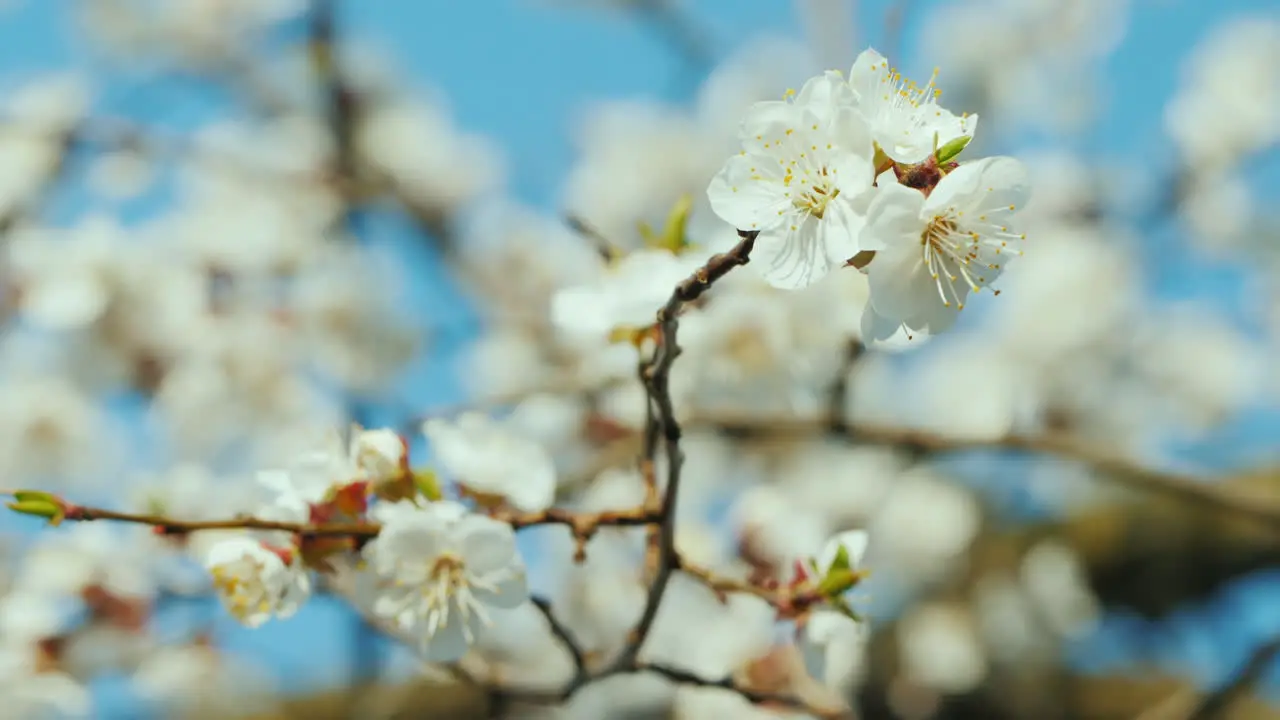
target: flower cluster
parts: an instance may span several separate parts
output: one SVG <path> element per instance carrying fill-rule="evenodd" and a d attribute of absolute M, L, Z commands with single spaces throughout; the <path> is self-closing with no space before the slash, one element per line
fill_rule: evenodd
<path fill-rule="evenodd" d="M 356 427 L 345 445 L 335 434 L 316 449 L 301 454 L 289 468 L 259 472 L 258 482 L 274 494 L 263 518 L 318 527 L 339 523 L 362 527 L 366 535 L 294 533 L 286 537 L 231 537 L 211 546 L 205 559 L 225 608 L 242 623 L 253 628 L 271 619 L 291 617 L 310 595 L 315 571 L 338 575 L 355 590 L 354 600 L 396 631 L 419 640 L 425 657 L 437 662 L 459 659 L 491 621 L 487 607 L 513 608 L 528 598 L 523 565 L 516 551 L 512 527 L 443 498 L 434 472 L 411 469 L 406 441 L 390 429 L 366 430 Z M 484 488 L 490 507 L 547 507 L 555 483 L 554 470 L 537 445 L 522 442 L 474 415 L 464 415 L 456 424 L 441 420 L 428 421 L 426 431 L 442 468 L 456 479 L 459 489 Z M 510 448 L 510 453 L 493 453 L 494 446 Z"/>
<path fill-rule="evenodd" d="M 865 338 L 885 340 L 901 332 L 935 334 L 949 327 L 970 295 L 995 284 L 1009 259 L 1018 256 L 1024 235 L 1012 228 L 1014 213 L 1028 202 L 1029 188 L 1025 171 L 1015 158 L 997 157 L 962 163 L 954 161 L 974 135 L 978 116 L 957 116 L 939 105 L 934 79 L 922 86 L 906 79 L 872 49 L 860 54 L 847 76 L 834 70 L 810 79 L 800 91 L 783 100 L 757 103 L 748 113 L 739 131 L 743 149 L 725 165 L 707 190 L 714 212 L 740 230 L 759 232 L 754 259 L 768 282 L 777 288 L 798 289 L 814 284 L 836 269 L 853 265 L 868 276 L 872 292 L 862 320 Z"/>

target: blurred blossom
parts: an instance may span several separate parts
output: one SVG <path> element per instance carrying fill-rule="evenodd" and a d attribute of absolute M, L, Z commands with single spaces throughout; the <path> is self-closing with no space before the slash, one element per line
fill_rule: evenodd
<path fill-rule="evenodd" d="M 741 551 L 749 562 L 768 568 L 788 579 L 791 566 L 795 560 L 812 556 L 820 550 L 830 533 L 821 515 L 800 507 L 782 487 L 762 485 L 748 488 L 739 495 L 733 507 L 733 514 Z"/>
<path fill-rule="evenodd" d="M 936 52 L 937 61 L 945 68 L 950 84 L 968 99 L 987 108 L 986 114 L 1002 127 L 1023 123 L 1061 133 L 1081 130 L 1094 116 L 1099 104 L 1094 96 L 1099 61 L 1115 48 L 1127 30 L 1128 3 L 1105 0 L 963 0 L 932 12 L 925 18 L 925 46 Z"/>
<path fill-rule="evenodd" d="M 1256 390 L 1262 381 L 1265 364 L 1260 348 L 1219 316 L 1193 306 L 1175 307 L 1153 318 L 1135 334 L 1138 363 L 1154 385 L 1153 392 L 1169 406 L 1170 413 L 1160 413 L 1167 418 L 1180 418 L 1192 432 L 1216 425 L 1254 400 Z"/>
<path fill-rule="evenodd" d="M 940 692 L 951 694 L 964 693 L 981 683 L 988 670 L 987 660 L 972 620 L 960 606 L 938 604 L 924 604 L 915 608 L 902 621 L 898 629 L 898 643 L 902 658 L 903 672 L 913 681 Z"/>
<path fill-rule="evenodd" d="M 506 200 L 479 204 L 463 215 L 459 248 L 466 271 L 485 289 L 486 309 L 492 312 L 497 322 L 533 327 L 545 324 L 553 297 L 562 288 L 590 283 L 600 276 L 604 266 L 599 250 L 591 245 L 588 240 L 567 227 L 529 207 Z M 520 272 L 513 273 L 511 268 L 520 268 Z"/>
<path fill-rule="evenodd" d="M 83 0 L 81 11 L 84 28 L 107 49 L 128 56 L 139 56 L 149 51 L 170 54 L 180 61 L 200 65 L 224 61 L 247 49 L 247 42 L 258 37 L 273 24 L 297 15 L 305 6 L 304 0 Z"/>
<path fill-rule="evenodd" d="M 960 570 L 964 552 L 980 528 L 981 510 L 975 498 L 968 492 L 926 468 L 914 468 L 899 477 L 867 529 L 876 540 L 871 551 L 874 558 L 888 570 L 919 582 L 925 582 Z"/>
<path fill-rule="evenodd" d="M 1248 247 L 1248 235 L 1253 230 L 1252 223 L 1255 203 L 1248 183 L 1238 175 L 1224 174 L 1197 174 L 1192 179 L 1181 207 L 1182 216 L 1191 231 L 1193 240 L 1200 246 L 1219 256 L 1229 255 L 1233 251 Z"/>
<path fill-rule="evenodd" d="M 89 718 L 93 716 L 92 699 L 87 689 L 67 674 L 54 668 L 46 669 L 40 667 L 39 651 L 34 648 L 11 645 L 0 645 L 0 689 L 5 700 L 6 712 L 12 712 L 14 717 L 31 718 Z"/>
<path fill-rule="evenodd" d="M 227 657 L 207 643 L 163 647 L 147 657 L 133 673 L 131 684 L 143 700 L 172 717 L 198 713 L 215 714 L 240 714 L 269 711 L 274 706 L 269 694 L 275 689 L 269 673 L 242 658 Z"/>
<path fill-rule="evenodd" d="M 437 218 L 445 217 L 467 203 L 498 189 L 504 179 L 503 161 L 499 152 L 487 138 L 458 130 L 444 110 L 431 104 L 405 99 L 393 99 L 377 103 L 365 111 L 357 128 L 356 148 L 377 181 L 389 183 L 399 192 L 404 194 L 415 210 Z"/>
<path fill-rule="evenodd" d="M 681 195 L 693 194 L 700 199 L 693 213 L 695 241 L 706 233 L 702 218 L 711 214 L 701 198 L 705 187 L 732 147 L 744 111 L 755 101 L 779 98 L 788 87 L 797 86 L 818 66 L 801 43 L 773 38 L 762 38 L 743 45 L 744 49 L 715 70 L 703 84 L 692 112 L 643 100 L 616 101 L 591 107 L 576 133 L 578 158 L 566 181 L 562 201 L 568 213 L 582 218 L 611 242 L 630 250 L 641 241 L 636 225 L 642 221 L 657 225 Z"/>
<path fill-rule="evenodd" d="M 1014 579 L 1004 575 L 995 573 L 983 576 L 976 586 L 974 604 L 978 614 L 980 628 L 985 645 L 990 651 L 994 661 L 1007 664 L 1030 662 L 1037 650 L 1042 650 L 1043 640 L 1037 613 L 1038 609 L 1023 587 Z"/>
<path fill-rule="evenodd" d="M 125 277 L 128 256 L 124 251 L 128 241 L 125 230 L 110 216 L 93 216 L 85 219 L 65 234 L 46 228 L 28 228 L 9 244 L 9 261 L 15 274 L 21 310 L 34 323 L 56 330 L 81 329 L 96 321 L 104 314 Z"/>
<path fill-rule="evenodd" d="M 3 104 L 4 123 L 0 125 L 0 149 L 6 159 L 0 178 L 0 217 L 11 217 L 34 201 L 42 188 L 59 170 L 67 137 L 88 110 L 91 92 L 87 80 L 77 74 L 57 74 L 30 80 L 10 93 Z"/>
<path fill-rule="evenodd" d="M 1166 108 L 1165 126 L 1179 148 L 1186 168 L 1194 172 L 1213 172 L 1230 168 L 1249 155 L 1280 141 L 1280 20 L 1263 15 L 1238 17 L 1214 27 L 1184 61 L 1183 83 Z"/>
<path fill-rule="evenodd" d="M 6 385 L 6 402 L 0 405 L 0 470 L 6 478 L 34 478 L 63 483 L 70 481 L 100 486 L 108 482 L 116 459 L 108 443 L 106 417 L 98 405 L 64 375 L 29 375 L 21 378 L 10 377 Z"/>
<path fill-rule="evenodd" d="M 1079 636 L 1091 630 L 1100 612 L 1097 601 L 1088 586 L 1081 560 L 1072 549 L 1057 541 L 1049 540 L 1037 544 L 1024 557 L 1021 568 L 1021 579 L 1029 595 L 1036 603 L 1040 613 L 1046 618 L 1054 632 L 1064 636 Z"/>
<path fill-rule="evenodd" d="M 120 150 L 104 154 L 96 160 L 89 172 L 88 181 L 95 191 L 107 198 L 121 201 L 136 198 L 148 190 L 155 178 L 155 169 L 153 164 L 143 153 L 130 150 Z"/>

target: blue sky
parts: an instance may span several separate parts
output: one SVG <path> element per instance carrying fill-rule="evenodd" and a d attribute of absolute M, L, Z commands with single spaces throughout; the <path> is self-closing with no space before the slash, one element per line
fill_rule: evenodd
<path fill-rule="evenodd" d="M 579 112 L 590 101 L 641 96 L 684 101 L 699 80 L 651 29 L 609 12 L 569 10 L 546 0 L 339 0 L 349 36 L 376 45 L 413 83 L 445 93 L 461 126 L 496 138 L 508 156 L 512 193 L 552 212 L 572 157 L 570 136 Z M 1181 56 L 1217 21 L 1234 14 L 1275 10 L 1274 0 L 1134 0 L 1127 40 L 1106 65 L 1102 119 L 1079 143 L 1078 150 L 1139 168 L 1162 167 L 1170 148 L 1159 132 L 1164 102 L 1178 82 Z M 287 686 L 319 686 L 345 677 L 346 612 L 318 601 L 297 618 L 250 634 L 226 628 L 228 644 L 276 670 Z M 35 72 L 73 67 L 91 71 L 95 66 L 71 21 L 72 0 L 26 0 L 0 16 L 0 89 Z M 107 91 L 102 110 L 167 127 L 185 128 L 224 109 L 225 97 L 208 87 L 172 82 L 157 84 L 99 74 Z M 708 35 L 713 56 L 721 58 L 758 34 L 799 34 L 791 3 L 780 0 L 691 0 L 685 5 Z M 1209 621 L 1216 607 L 1189 609 L 1184 628 L 1169 635 L 1170 650 L 1206 681 L 1212 681 L 1264 628 L 1237 622 L 1228 629 Z M 1154 288 L 1164 296 L 1202 296 L 1238 313 L 1245 301 L 1238 271 L 1183 262 L 1163 265 Z M 458 400 L 444 356 L 423 361 L 408 396 L 423 405 Z M 433 260 L 419 250 L 412 263 L 436 305 L 459 308 L 450 322 L 469 324 L 471 318 Z M 915 72 L 938 64 L 915 40 L 920 18 L 942 2 L 914 0 L 906 29 L 907 70 Z M 1222 604 L 1264 607 L 1280 589 L 1280 579 L 1267 576 L 1249 579 Z M 883 46 L 882 21 L 890 2 L 858 2 L 858 42 Z M 398 218 L 370 217 L 365 228 L 371 236 L 393 244 L 408 242 L 413 231 Z M 1115 642 L 1084 645 L 1076 658 L 1084 665 L 1100 666 L 1125 660 Z M 110 717 L 136 717 L 118 682 L 108 679 L 99 688 L 114 710 Z M 1275 424 L 1257 422 L 1234 429 L 1232 438 L 1254 448 Z M 72 193 L 59 204 L 58 215 L 71 216 L 85 209 L 83 195 Z M 181 624 L 192 608 L 178 608 L 164 622 Z M 1135 623 L 1119 616 L 1108 627 L 1134 631 Z M 1280 169 L 1271 161 L 1264 175 L 1280 179 Z M 1217 641 L 1201 635 L 1197 628 L 1222 636 Z M 1154 241 L 1177 242 L 1165 232 Z"/>

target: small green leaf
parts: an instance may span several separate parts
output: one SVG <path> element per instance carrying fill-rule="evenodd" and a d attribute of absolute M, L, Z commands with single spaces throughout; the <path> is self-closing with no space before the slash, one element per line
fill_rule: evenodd
<path fill-rule="evenodd" d="M 28 501 L 42 501 L 60 505 L 62 501 L 55 495 L 47 492 L 30 490 L 18 490 L 13 493 L 13 497 L 19 502 Z"/>
<path fill-rule="evenodd" d="M 435 472 L 430 469 L 417 469 L 412 472 L 413 482 L 419 493 L 431 501 L 437 501 L 443 499 L 443 493 L 440 486 L 439 480 Z"/>
<path fill-rule="evenodd" d="M 677 253 L 687 248 L 689 244 L 686 235 L 686 227 L 693 208 L 694 199 L 691 194 L 685 193 L 676 202 L 668 216 L 661 239 L 661 246 Z"/>
<path fill-rule="evenodd" d="M 646 246 L 651 248 L 668 250 L 674 253 L 679 253 L 690 247 L 686 232 L 686 227 L 694 205 L 694 200 L 692 194 L 684 194 L 674 204 L 665 221 L 662 231 L 657 233 L 648 223 L 642 221 L 637 223 L 637 228 Z"/>
<path fill-rule="evenodd" d="M 935 154 L 938 163 L 944 163 L 950 161 L 961 153 L 967 146 L 972 139 L 972 136 L 962 135 L 950 141 L 938 149 Z"/>
<path fill-rule="evenodd" d="M 835 557 L 828 569 L 829 573 L 839 571 L 846 571 L 851 569 L 852 565 L 846 546 L 841 543 L 838 547 Z"/>
<path fill-rule="evenodd" d="M 22 499 L 6 504 L 9 509 L 20 514 L 48 519 L 50 525 L 58 525 L 64 517 L 64 508 L 60 502 L 38 499 Z M 15 497 L 19 494 L 15 493 Z"/>
<path fill-rule="evenodd" d="M 862 575 L 848 568 L 838 569 L 834 568 L 818 583 L 817 592 L 827 598 L 836 598 L 855 586 L 860 582 Z"/>

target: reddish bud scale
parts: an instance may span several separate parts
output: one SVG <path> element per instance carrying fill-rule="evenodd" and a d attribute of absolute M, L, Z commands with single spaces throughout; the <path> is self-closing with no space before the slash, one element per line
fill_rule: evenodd
<path fill-rule="evenodd" d="M 931 156 L 925 160 L 915 165 L 894 165 L 893 169 L 900 184 L 919 190 L 928 196 L 941 180 L 944 175 L 943 169 L 939 167 L 935 157 Z"/>
<path fill-rule="evenodd" d="M 369 485 L 368 481 L 358 481 L 344 486 L 338 489 L 330 503 L 338 513 L 349 518 L 355 518 L 361 516 L 367 511 L 368 505 Z"/>

